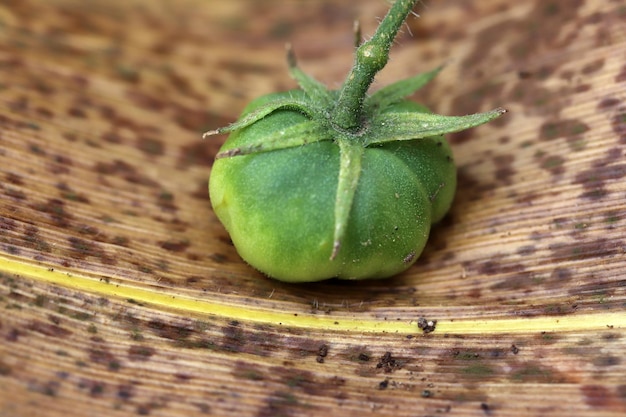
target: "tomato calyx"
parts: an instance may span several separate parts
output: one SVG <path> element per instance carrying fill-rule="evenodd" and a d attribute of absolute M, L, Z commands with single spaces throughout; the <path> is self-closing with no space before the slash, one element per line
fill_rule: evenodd
<path fill-rule="evenodd" d="M 211 135 L 233 132 L 247 127 L 278 111 L 296 111 L 307 117 L 303 122 L 279 130 L 277 136 L 263 137 L 244 146 L 221 150 L 215 158 L 228 158 L 292 148 L 323 141 L 332 141 L 339 147 L 340 163 L 334 213 L 333 247 L 330 259 L 335 259 L 341 247 L 342 240 L 345 235 L 352 206 L 361 173 L 361 160 L 367 147 L 397 141 L 415 140 L 463 130 L 483 124 L 507 112 L 500 108 L 488 112 L 462 116 L 445 116 L 422 112 L 393 111 L 393 106 L 401 102 L 429 82 L 441 71 L 442 67 L 393 83 L 367 97 L 367 92 L 377 74 L 387 63 L 391 45 L 399 29 L 415 4 L 417 0 L 397 0 L 384 18 L 373 37 L 360 45 L 360 30 L 355 26 L 357 45 L 354 65 L 339 91 L 329 90 L 321 83 L 305 73 L 299 68 L 291 46 L 287 45 L 287 61 L 290 74 L 297 82 L 302 91 L 289 97 L 283 96 L 259 107 L 228 126 L 204 133 L 203 138 Z"/>

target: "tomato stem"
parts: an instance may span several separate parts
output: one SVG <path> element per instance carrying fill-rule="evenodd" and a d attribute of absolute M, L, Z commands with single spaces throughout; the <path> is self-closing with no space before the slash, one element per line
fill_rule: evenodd
<path fill-rule="evenodd" d="M 397 0 L 393 5 L 379 26 L 371 39 L 359 46 L 356 51 L 355 62 L 342 87 L 332 115 L 332 123 L 340 130 L 355 132 L 362 128 L 362 114 L 363 104 L 366 94 L 376 75 L 388 62 L 390 48 L 398 31 L 418 0 Z"/>

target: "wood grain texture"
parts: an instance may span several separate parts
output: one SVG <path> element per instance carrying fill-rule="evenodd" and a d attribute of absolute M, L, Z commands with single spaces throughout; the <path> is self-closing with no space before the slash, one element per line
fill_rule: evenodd
<path fill-rule="evenodd" d="M 201 141 L 201 132 L 232 122 L 247 102 L 260 94 L 293 88 L 285 63 L 285 42 L 292 42 L 302 68 L 331 87 L 338 87 L 352 62 L 352 20 L 360 18 L 365 34 L 371 34 L 387 6 L 386 1 L 272 1 L 11 0 L 0 2 L 0 309 L 0 416 L 178 416 L 201 415 L 301 416 L 355 415 L 408 416 L 622 416 L 626 411 L 626 262 L 624 232 L 626 221 L 626 38 L 624 1 L 438 1 L 416 8 L 422 18 L 410 18 L 374 88 L 448 62 L 445 72 L 414 98 L 442 114 L 465 114 L 502 106 L 510 112 L 496 122 L 450 137 L 461 183 L 452 212 L 433 232 L 424 255 L 411 270 L 390 280 L 289 285 L 267 279 L 241 261 L 212 212 L 206 188 L 213 158 L 223 138 Z M 434 332 L 424 333 L 416 326 L 420 317 L 438 321 Z"/>

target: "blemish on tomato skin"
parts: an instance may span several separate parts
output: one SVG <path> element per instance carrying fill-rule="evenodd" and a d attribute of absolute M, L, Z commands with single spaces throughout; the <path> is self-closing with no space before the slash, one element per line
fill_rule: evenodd
<path fill-rule="evenodd" d="M 413 251 L 408 254 L 407 254 L 403 260 L 403 263 L 408 264 L 412 262 L 415 258 L 416 254 L 415 251 Z"/>

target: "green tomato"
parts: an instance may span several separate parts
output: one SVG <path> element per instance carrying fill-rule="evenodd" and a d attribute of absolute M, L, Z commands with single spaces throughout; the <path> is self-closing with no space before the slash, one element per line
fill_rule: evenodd
<path fill-rule="evenodd" d="M 228 231 L 240 255 L 251 265 L 275 278 L 292 282 L 314 281 L 332 277 L 352 279 L 377 278 L 395 275 L 412 265 L 424 248 L 432 223 L 443 218 L 452 201 L 456 184 L 456 172 L 449 147 L 441 135 L 422 140 L 394 142 L 366 148 L 363 156 L 362 167 L 343 244 L 335 259 L 329 259 L 333 248 L 334 211 L 339 172 L 339 147 L 332 141 L 317 142 L 304 146 L 215 160 L 210 179 L 210 197 L 215 212 Z M 295 110 L 279 110 L 253 124 L 231 134 L 222 150 L 240 148 L 268 137 L 280 137 L 280 131 L 306 120 L 305 116 Z M 424 112 L 424 107 L 405 101 L 389 107 L 389 111 Z M 250 104 L 244 115 L 260 107 L 266 100 L 294 94 L 289 92 L 262 98 Z"/>
<path fill-rule="evenodd" d="M 502 109 L 480 114 L 458 117 L 434 115 L 424 107 L 404 99 L 438 74 L 439 69 L 392 84 L 371 95 L 365 95 L 376 73 L 386 64 L 391 42 L 415 1 L 398 0 L 373 37 L 357 49 L 355 64 L 340 91 L 330 91 L 298 69 L 292 54 L 288 55 L 291 73 L 302 89 L 264 96 L 250 103 L 236 123 L 206 134 L 231 132 L 212 168 L 209 184 L 210 197 L 214 211 L 229 233 L 238 252 L 245 261 L 273 278 L 290 282 L 318 281 L 329 278 L 358 279 L 389 277 L 405 270 L 415 262 L 426 244 L 432 224 L 440 220 L 450 207 L 456 189 L 456 170 L 450 149 L 442 134 L 482 124 L 502 114 Z"/>

